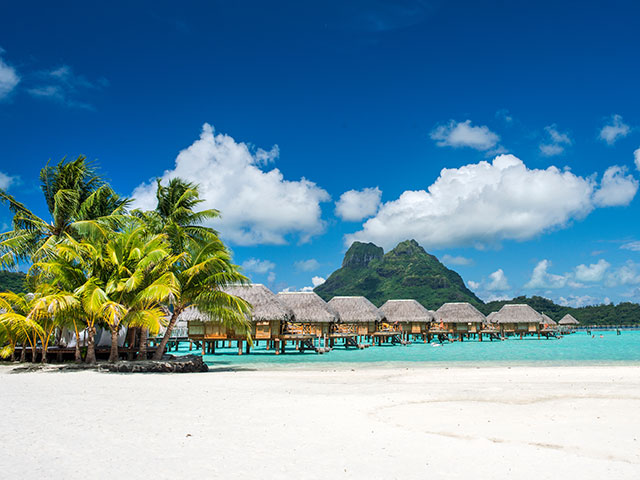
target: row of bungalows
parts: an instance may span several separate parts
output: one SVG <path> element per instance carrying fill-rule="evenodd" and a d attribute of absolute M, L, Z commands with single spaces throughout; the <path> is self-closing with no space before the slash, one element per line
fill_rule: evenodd
<path fill-rule="evenodd" d="M 249 352 L 251 343 L 266 342 L 266 348 L 281 354 L 288 344 L 300 351 L 308 349 L 325 350 L 341 340 L 345 346 L 363 346 L 364 341 L 381 344 L 389 341 L 396 343 L 420 339 L 428 343 L 435 337 L 441 341 L 452 337 L 460 340 L 473 337 L 482 340 L 483 334 L 491 337 L 515 335 L 549 335 L 558 330 L 555 322 L 547 316 L 540 314 L 527 305 L 505 305 L 501 310 L 486 317 L 471 304 L 464 302 L 445 303 L 435 312 L 427 309 L 414 299 L 390 300 L 378 308 L 363 296 L 337 296 L 326 302 L 314 292 L 281 292 L 276 295 L 262 284 L 225 287 L 225 292 L 243 299 L 252 305 L 252 312 L 248 320 L 249 330 L 233 328 L 191 307 L 181 313 L 179 320 L 188 322 L 188 340 L 201 345 L 203 353 L 215 353 L 216 346 L 237 342 L 238 353 Z"/>

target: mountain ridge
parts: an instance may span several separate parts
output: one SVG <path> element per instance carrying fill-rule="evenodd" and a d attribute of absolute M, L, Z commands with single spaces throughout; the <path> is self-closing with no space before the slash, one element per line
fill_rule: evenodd
<path fill-rule="evenodd" d="M 407 240 L 400 243 L 386 254 L 382 248 L 372 243 L 354 242 L 346 252 L 341 267 L 330 275 L 324 283 L 313 290 L 326 301 L 337 295 L 364 295 L 377 306 L 382 305 L 387 299 L 414 298 L 429 309 L 436 309 L 445 302 L 465 301 L 479 307 L 484 303 L 471 291 L 466 286 L 459 274 L 443 265 L 436 257 L 428 253 L 414 240 Z"/>

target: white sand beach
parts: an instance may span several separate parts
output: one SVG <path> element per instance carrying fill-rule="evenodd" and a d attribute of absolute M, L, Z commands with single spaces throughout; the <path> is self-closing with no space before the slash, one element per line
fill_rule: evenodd
<path fill-rule="evenodd" d="M 640 479 L 640 367 L 627 366 L 603 367 L 385 368 L 360 366 L 309 370 L 234 371 L 175 375 L 110 374 L 90 372 L 8 374 L 10 367 L 0 367 L 0 406 L 2 413 L 0 464 L 3 478 L 326 478 L 404 479 L 408 478 L 557 479 Z"/>

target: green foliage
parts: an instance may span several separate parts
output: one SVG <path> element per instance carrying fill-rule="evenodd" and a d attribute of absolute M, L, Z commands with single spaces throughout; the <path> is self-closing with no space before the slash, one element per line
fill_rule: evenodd
<path fill-rule="evenodd" d="M 27 293 L 26 280 L 26 274 L 20 272 L 0 271 L 0 292 Z"/>
<path fill-rule="evenodd" d="M 315 292 L 327 301 L 335 295 L 363 295 L 378 306 L 391 299 L 414 298 L 429 309 L 437 309 L 445 302 L 466 301 L 478 307 L 482 306 L 482 302 L 465 285 L 461 277 L 455 272 L 445 267 L 436 257 L 429 254 L 412 239 L 399 243 L 391 252 L 383 254 L 383 249 L 371 243 L 354 242 L 345 255 L 342 267 L 333 273 L 324 284 L 316 287 Z"/>

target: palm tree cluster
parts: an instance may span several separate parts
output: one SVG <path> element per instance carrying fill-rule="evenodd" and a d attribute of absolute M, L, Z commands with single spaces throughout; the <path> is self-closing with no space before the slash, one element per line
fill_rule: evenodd
<path fill-rule="evenodd" d="M 202 201 L 197 186 L 178 178 L 171 179 L 165 186 L 157 181 L 157 208 L 151 211 L 129 210 L 131 200 L 118 195 L 83 156 L 72 161 L 64 159 L 54 166 L 46 165 L 40 173 L 41 186 L 50 216 L 49 222 L 39 217 L 8 193 L 0 189 L 0 199 L 13 213 L 12 230 L 0 235 L 0 265 L 7 269 L 29 264 L 27 280 L 31 294 L 0 292 L 0 357 L 14 359 L 19 345 L 23 362 L 29 349 L 32 361 L 46 362 L 49 347 L 65 330 L 75 335 L 75 361 L 96 362 L 95 340 L 97 327 L 109 331 L 111 336 L 110 362 L 119 360 L 118 339 L 126 326 L 140 359 L 147 359 L 148 334 L 156 335 L 164 329 L 164 334 L 154 354 L 154 359 L 161 359 L 179 314 L 191 304 L 216 319 L 250 335 L 248 316 L 251 307 L 243 300 L 224 292 L 224 286 L 248 282 L 232 262 L 230 252 L 214 230 L 201 224 L 220 215 L 216 210 L 195 210 Z M 80 349 L 81 339 L 85 339 L 86 349 Z"/>

